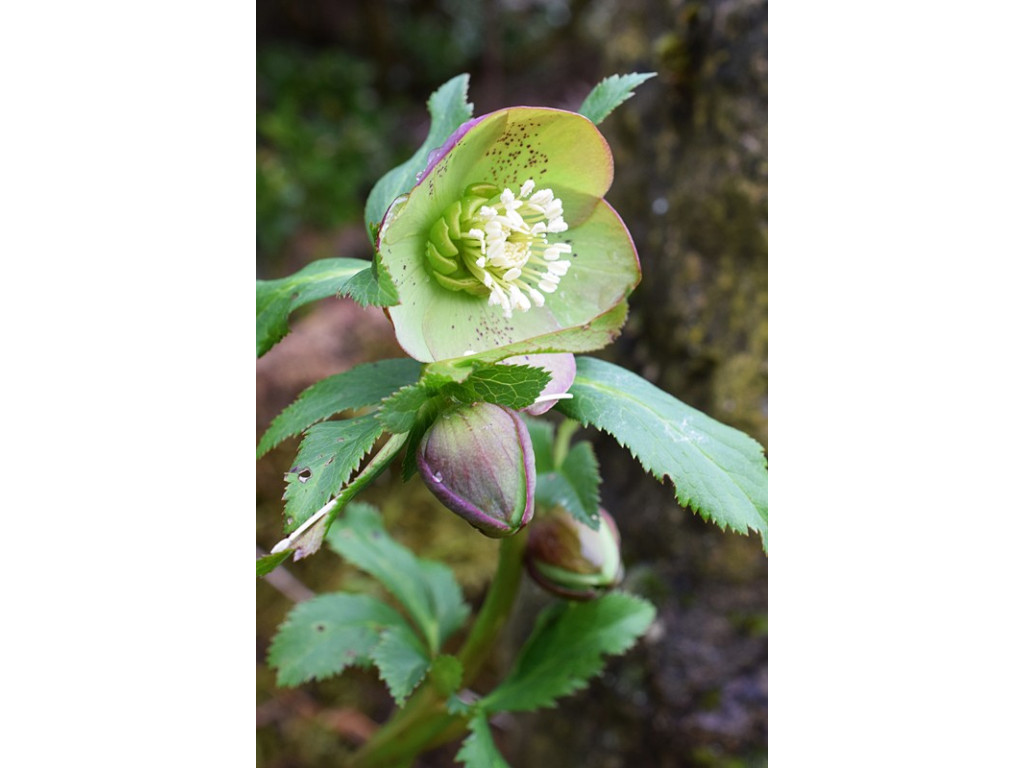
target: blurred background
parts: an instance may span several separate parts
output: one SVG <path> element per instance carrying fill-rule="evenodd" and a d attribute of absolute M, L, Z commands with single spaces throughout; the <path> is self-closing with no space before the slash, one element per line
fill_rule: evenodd
<path fill-rule="evenodd" d="M 428 132 L 427 97 L 456 73 L 471 73 L 469 97 L 478 115 L 510 104 L 575 108 L 604 75 L 633 72 L 658 72 L 600 126 L 615 155 L 615 180 L 607 198 L 623 217 L 636 242 L 644 274 L 622 337 L 598 355 L 634 370 L 669 393 L 767 444 L 767 3 L 759 0 L 375 0 L 260 0 L 257 4 L 257 277 L 280 278 L 321 257 L 371 257 L 362 222 L 363 201 L 379 176 L 411 155 Z M 632 651 L 609 662 L 604 676 L 551 711 L 500 719 L 494 724 L 495 740 L 513 767 L 757 766 L 767 763 L 767 561 L 756 538 L 724 533 L 676 504 L 671 487 L 660 485 L 609 438 L 588 429 L 603 469 L 602 502 L 621 527 L 628 589 L 656 602 L 659 619 Z M 361 577 L 328 550 L 257 582 L 257 754 L 261 767 L 336 766 L 390 712 L 391 700 L 373 672 L 349 671 L 341 678 L 280 690 L 264 660 L 272 635 L 295 601 L 359 582 Z M 308 384 L 361 362 L 402 355 L 381 312 L 329 299 L 293 318 L 293 333 L 257 363 L 257 435 Z M 394 535 L 420 554 L 452 564 L 471 602 L 480 603 L 497 547 L 437 504 L 418 482 L 384 476 L 366 498 L 380 506 Z M 270 453 L 257 466 L 257 546 L 267 551 L 281 537 L 283 478 L 298 445 L 292 439 Z M 480 681 L 481 690 L 496 682 L 548 598 L 527 582 L 504 646 Z M 423 755 L 416 764 L 425 768 L 453 765 L 458 744 Z"/>

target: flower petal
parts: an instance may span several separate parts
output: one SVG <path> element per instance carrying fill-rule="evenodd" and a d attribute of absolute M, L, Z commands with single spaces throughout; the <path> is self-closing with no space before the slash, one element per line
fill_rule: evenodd
<path fill-rule="evenodd" d="M 629 296 L 640 280 L 640 264 L 632 238 L 620 217 L 606 201 L 600 200 L 590 218 L 567 233 L 565 241 L 572 246 L 571 267 L 565 276 L 560 279 L 557 291 L 548 296 L 545 306 L 550 309 L 560 326 L 564 328 L 576 326 L 589 321 Z"/>

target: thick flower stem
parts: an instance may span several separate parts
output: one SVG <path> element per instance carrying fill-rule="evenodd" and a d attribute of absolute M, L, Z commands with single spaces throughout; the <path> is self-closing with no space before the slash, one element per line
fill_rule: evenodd
<path fill-rule="evenodd" d="M 468 637 L 458 655 L 463 667 L 463 685 L 468 686 L 473 682 L 510 613 L 518 592 L 523 568 L 523 554 L 529 534 L 524 530 L 515 535 L 502 539 L 498 567 L 484 603 Z"/>
<path fill-rule="evenodd" d="M 448 714 L 445 700 L 429 682 L 425 682 L 406 704 L 355 753 L 350 763 L 352 768 L 381 768 L 404 765 L 421 752 L 452 740 L 465 732 L 468 717 Z M 490 652 L 513 607 L 521 579 L 523 564 L 522 556 L 528 534 L 521 533 L 502 539 L 498 567 L 484 603 L 458 656 L 463 666 L 463 688 L 471 685 Z"/>

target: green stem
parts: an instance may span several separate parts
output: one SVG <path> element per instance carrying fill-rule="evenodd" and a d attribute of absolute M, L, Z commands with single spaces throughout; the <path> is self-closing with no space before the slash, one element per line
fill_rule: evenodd
<path fill-rule="evenodd" d="M 468 717 L 448 714 L 446 702 L 430 682 L 425 682 L 406 704 L 353 755 L 350 765 L 354 768 L 382 768 L 386 766 L 403 765 L 425 749 L 434 747 L 458 737 L 467 729 Z M 523 564 L 522 556 L 528 534 L 522 531 L 516 535 L 502 539 L 497 569 L 484 603 L 463 646 L 457 655 L 463 666 L 463 688 L 471 685 L 491 650 L 513 607 L 521 579 Z"/>
<path fill-rule="evenodd" d="M 463 685 L 468 686 L 473 682 L 511 611 L 517 595 L 523 568 L 523 554 L 529 533 L 524 529 L 515 535 L 502 539 L 497 570 L 484 603 L 468 637 L 458 655 L 463 667 Z"/>
<path fill-rule="evenodd" d="M 553 462 L 556 469 L 560 467 L 564 461 L 569 451 L 570 443 L 572 437 L 579 427 L 579 422 L 567 418 L 559 424 L 557 431 L 553 448 Z"/>
<path fill-rule="evenodd" d="M 348 502 L 353 498 L 367 485 L 379 476 L 406 443 L 408 436 L 408 432 L 392 435 L 364 468 L 338 495 L 334 500 L 334 506 L 328 514 L 327 526 L 329 526 Z"/>

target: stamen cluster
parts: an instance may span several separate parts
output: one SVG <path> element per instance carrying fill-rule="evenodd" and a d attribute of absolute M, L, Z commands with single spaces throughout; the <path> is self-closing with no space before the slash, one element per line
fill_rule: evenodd
<path fill-rule="evenodd" d="M 525 311 L 545 303 L 545 293 L 552 294 L 570 267 L 570 262 L 561 258 L 572 251 L 571 245 L 560 242 L 549 242 L 548 235 L 563 233 L 569 229 L 563 218 L 562 202 L 548 189 L 535 191 L 535 181 L 528 179 L 516 195 L 509 187 L 500 192 L 497 186 L 490 184 L 475 184 L 467 187 L 464 196 L 449 206 L 431 229 L 426 248 L 426 260 L 436 280 L 446 288 L 488 297 L 490 304 L 500 306 L 505 317 L 511 317 L 513 310 Z"/>

